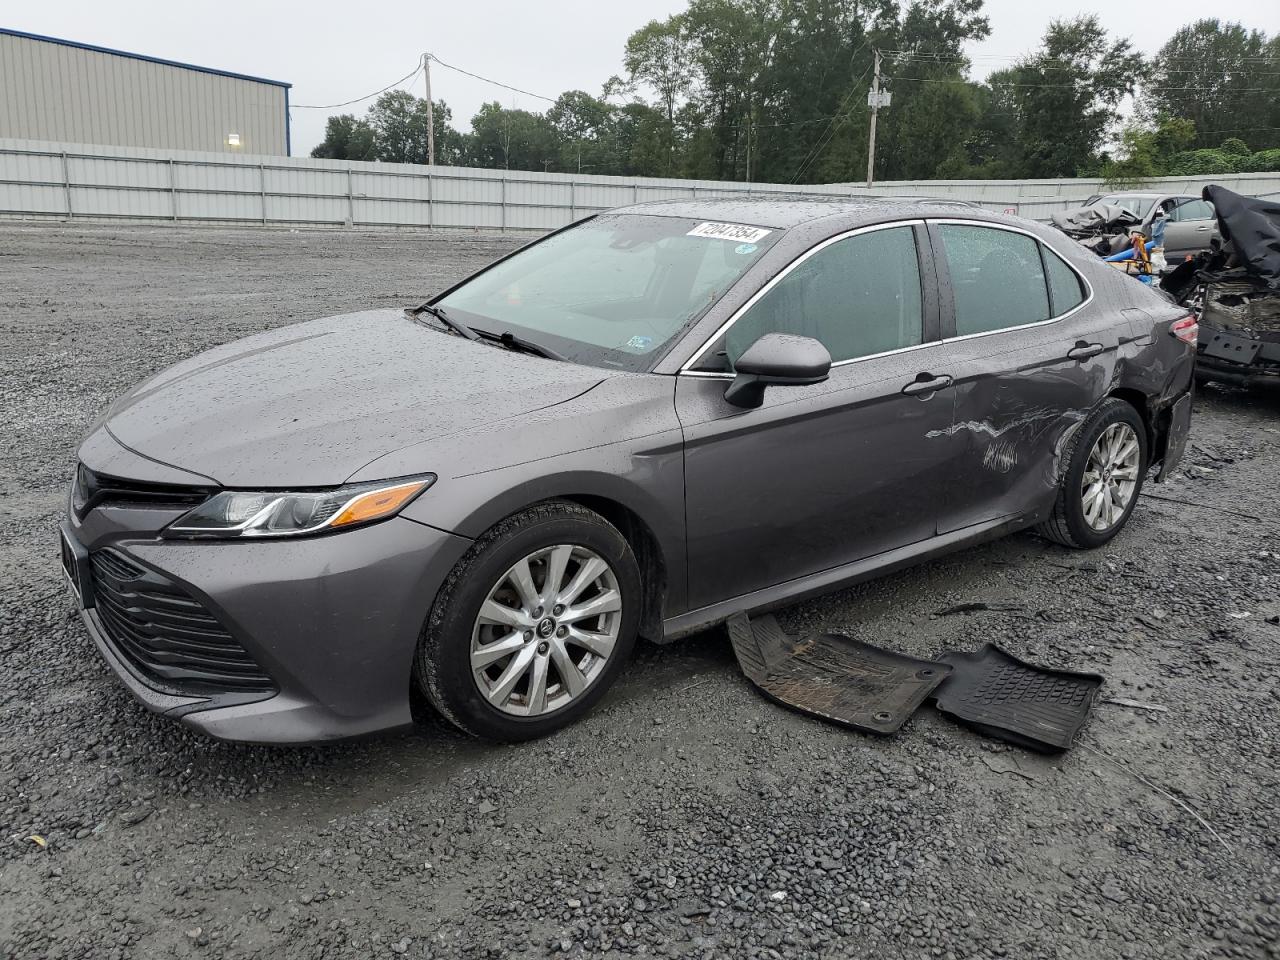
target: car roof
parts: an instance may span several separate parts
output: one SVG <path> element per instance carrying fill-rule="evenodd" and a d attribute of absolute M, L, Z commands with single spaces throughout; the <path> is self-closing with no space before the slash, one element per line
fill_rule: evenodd
<path fill-rule="evenodd" d="M 699 220 L 728 221 L 784 230 L 815 221 L 834 218 L 864 220 L 869 223 L 900 217 L 954 215 L 958 211 L 985 213 L 980 208 L 965 201 L 906 197 L 847 197 L 810 195 L 780 197 L 758 196 L 652 201 L 614 209 L 609 214 L 635 214 Z"/>

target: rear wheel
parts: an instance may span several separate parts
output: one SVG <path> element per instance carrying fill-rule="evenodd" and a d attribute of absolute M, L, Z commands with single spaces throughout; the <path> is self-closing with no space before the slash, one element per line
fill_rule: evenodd
<path fill-rule="evenodd" d="M 1072 548 L 1096 548 L 1110 541 L 1125 525 L 1139 497 L 1148 464 L 1146 427 L 1137 411 L 1124 400 L 1110 398 L 1080 428 L 1072 442 L 1053 515 L 1036 529 L 1042 536 Z"/>
<path fill-rule="evenodd" d="M 424 694 L 442 715 L 469 734 L 511 742 L 539 737 L 566 725 L 590 709 L 613 682 L 634 645 L 642 593 L 638 565 L 628 544 L 615 528 L 593 511 L 568 501 L 550 501 L 507 518 L 481 538 L 461 560 L 438 595 L 420 641 L 414 672 Z"/>

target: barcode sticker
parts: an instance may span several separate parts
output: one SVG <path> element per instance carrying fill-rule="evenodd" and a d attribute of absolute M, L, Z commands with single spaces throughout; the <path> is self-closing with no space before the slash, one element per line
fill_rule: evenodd
<path fill-rule="evenodd" d="M 706 222 L 700 224 L 686 235 L 712 239 L 719 239 L 743 243 L 757 243 L 773 231 L 744 225 L 725 223 Z"/>

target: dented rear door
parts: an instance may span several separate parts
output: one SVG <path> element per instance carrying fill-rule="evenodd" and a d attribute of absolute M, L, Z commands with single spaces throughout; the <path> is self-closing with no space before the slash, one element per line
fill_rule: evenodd
<path fill-rule="evenodd" d="M 929 225 L 943 275 L 943 329 L 956 373 L 953 438 L 959 445 L 961 464 L 947 488 L 939 522 L 940 534 L 994 519 L 1020 517 L 1049 507 L 1056 495 L 1065 443 L 1113 383 L 1121 336 L 1129 331 L 1121 317 L 1098 303 L 1082 276 L 1032 234 L 989 225 L 940 223 Z M 966 226 L 990 232 L 977 235 Z"/>

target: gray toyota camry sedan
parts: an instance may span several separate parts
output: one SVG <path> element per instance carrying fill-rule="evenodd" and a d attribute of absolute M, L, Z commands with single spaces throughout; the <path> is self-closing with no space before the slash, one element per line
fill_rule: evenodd
<path fill-rule="evenodd" d="M 597 216 L 535 241 L 415 309 L 361 312 L 289 326 L 211 350 L 160 373 L 120 398 L 83 442 L 61 534 L 62 560 L 83 619 L 103 658 L 144 705 L 218 738 L 284 743 L 352 736 L 411 723 L 415 706 L 428 704 L 463 730 L 500 741 L 539 737 L 583 715 L 620 675 L 638 636 L 661 642 L 708 627 L 735 613 L 778 606 L 1026 527 L 1072 548 L 1100 547 L 1126 524 L 1147 475 L 1167 476 L 1186 445 L 1197 324 L 1182 309 L 1040 225 L 946 202 L 746 199 L 644 204 Z"/>

